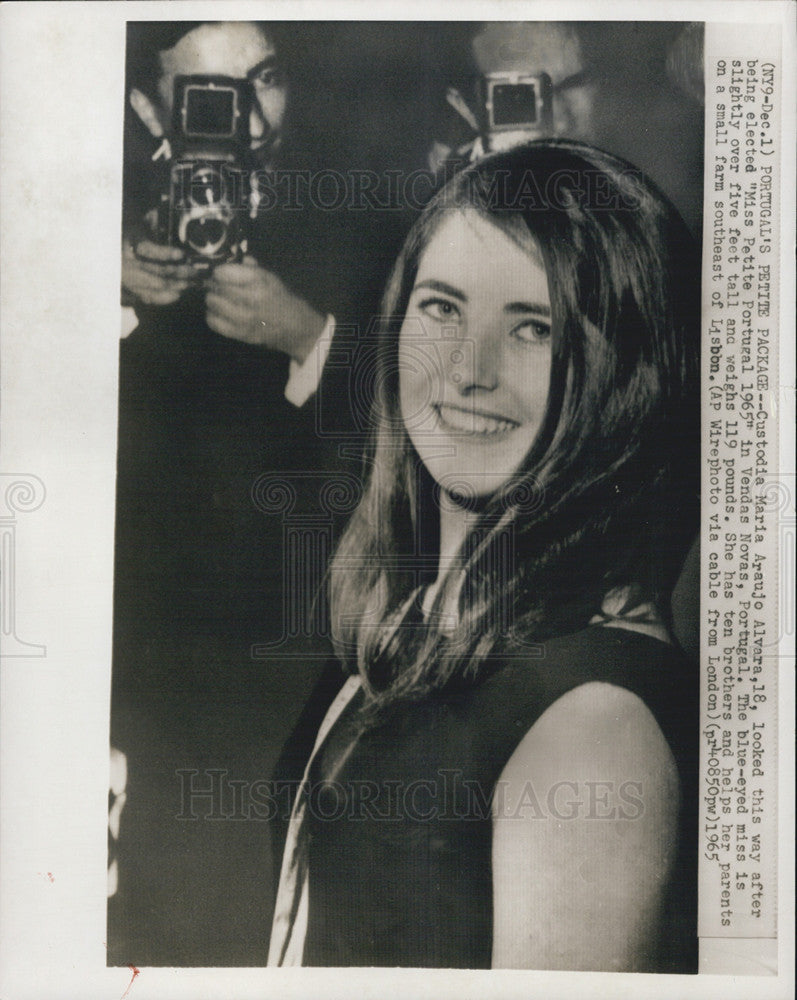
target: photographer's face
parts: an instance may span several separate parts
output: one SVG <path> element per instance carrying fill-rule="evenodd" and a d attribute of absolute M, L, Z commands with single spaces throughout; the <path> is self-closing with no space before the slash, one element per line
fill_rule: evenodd
<path fill-rule="evenodd" d="M 417 453 L 433 478 L 446 490 L 480 496 L 492 494 L 510 479 L 531 449 L 541 427 L 547 406 L 551 365 L 551 313 L 547 274 L 540 252 L 530 236 L 525 247 L 473 209 L 452 210 L 439 225 L 422 256 L 399 338 L 400 405 L 403 421 Z"/>
<path fill-rule="evenodd" d="M 204 24 L 185 35 L 173 48 L 160 53 L 162 74 L 158 86 L 161 101 L 170 118 L 173 104 L 173 84 L 176 76 L 200 74 L 221 75 L 250 80 L 253 86 L 254 98 L 249 126 L 251 152 L 258 166 L 270 164 L 280 149 L 287 96 L 287 86 L 278 66 L 274 45 L 260 26 L 246 22 L 227 22 L 215 24 Z"/>
<path fill-rule="evenodd" d="M 561 22 L 489 22 L 483 25 L 472 41 L 472 55 L 479 72 L 483 74 L 499 72 L 546 73 L 551 77 L 553 88 L 553 129 L 556 136 L 594 142 L 594 115 L 595 87 L 588 79 L 585 72 L 586 63 L 578 34 L 574 26 Z"/>

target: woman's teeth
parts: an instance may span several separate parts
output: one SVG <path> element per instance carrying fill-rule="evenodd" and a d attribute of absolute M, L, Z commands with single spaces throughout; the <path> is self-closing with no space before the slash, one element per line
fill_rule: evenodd
<path fill-rule="evenodd" d="M 442 423 L 451 429 L 463 433 L 489 435 L 502 433 L 520 426 L 514 421 L 495 418 L 439 404 L 436 408 Z"/>

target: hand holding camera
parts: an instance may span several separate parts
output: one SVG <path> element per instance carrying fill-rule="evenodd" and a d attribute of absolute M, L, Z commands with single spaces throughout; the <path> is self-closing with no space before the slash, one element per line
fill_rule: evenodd
<path fill-rule="evenodd" d="M 201 278 L 201 273 L 191 264 L 186 261 L 184 253 L 180 248 L 161 244 L 145 239 L 134 245 L 127 238 L 123 244 L 122 267 L 122 288 L 141 303 L 148 306 L 168 306 L 176 302 L 188 288 L 196 285 Z"/>
<path fill-rule="evenodd" d="M 326 319 L 278 278 L 245 254 L 250 208 L 250 186 L 247 166 L 248 122 L 252 98 L 250 82 L 230 77 L 202 75 L 178 75 L 174 81 L 171 138 L 158 149 L 157 158 L 164 154 L 168 161 L 168 184 L 160 193 L 159 207 L 145 218 L 151 236 L 134 245 L 126 241 L 123 253 L 123 286 L 146 305 L 165 306 L 175 303 L 191 286 L 205 290 L 206 324 L 221 336 L 283 352 L 298 362 L 304 361 L 323 330 Z M 148 118 L 146 102 L 131 97 L 131 104 L 156 140 L 164 135 Z"/>
<path fill-rule="evenodd" d="M 211 329 L 223 336 L 285 353 L 300 364 L 304 361 L 324 329 L 325 318 L 303 299 L 290 290 L 278 276 L 262 267 L 253 258 L 246 256 L 241 263 L 226 263 L 215 267 L 206 280 L 206 322 Z"/>
<path fill-rule="evenodd" d="M 248 175 L 242 164 L 250 97 L 246 82 L 220 76 L 178 76 L 174 82 L 172 130 L 170 140 L 164 138 L 164 131 L 149 101 L 135 89 L 131 94 L 131 105 L 154 138 L 163 140 L 152 160 L 165 157 L 168 162 L 168 182 L 166 190 L 161 189 L 158 207 L 144 217 L 146 236 L 135 244 L 126 238 L 123 248 L 122 285 L 126 292 L 145 305 L 167 306 L 176 302 L 189 287 L 197 286 L 216 263 L 240 259 L 248 206 L 247 187 L 243 182 Z"/>

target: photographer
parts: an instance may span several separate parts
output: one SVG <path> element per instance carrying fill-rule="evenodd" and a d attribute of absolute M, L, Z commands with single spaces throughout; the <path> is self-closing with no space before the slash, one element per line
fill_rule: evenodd
<path fill-rule="evenodd" d="M 235 642 L 234 657 L 247 656 L 252 645 L 279 638 L 283 627 L 281 519 L 258 510 L 251 495 L 259 476 L 270 473 L 298 474 L 343 469 L 314 397 L 336 322 L 354 324 L 354 291 L 338 275 L 355 271 L 348 219 L 321 215 L 308 205 L 300 211 L 258 210 L 257 190 L 277 169 L 293 169 L 285 148 L 295 136 L 287 121 L 294 94 L 289 82 L 290 36 L 255 23 L 188 23 L 131 25 L 129 104 L 122 279 L 127 326 L 137 325 L 121 342 L 116 561 L 117 681 L 125 676 L 124 663 L 135 638 L 157 632 L 160 653 L 150 656 L 155 677 L 174 673 L 175 653 L 182 657 L 189 643 Z M 212 98 L 228 88 L 241 109 L 234 139 L 191 141 L 189 85 L 207 119 L 199 129 L 225 125 L 213 119 Z M 232 196 L 212 186 L 234 176 L 239 188 Z M 367 316 L 373 301 L 365 288 L 357 303 Z M 301 497 L 297 512 L 312 511 L 312 497 Z M 331 385 L 324 398 L 334 398 L 338 386 Z"/>
<path fill-rule="evenodd" d="M 661 23 L 502 21 L 443 25 L 435 52 L 447 84 L 427 158 L 431 169 L 472 162 L 488 152 L 504 149 L 519 142 L 542 138 L 570 139 L 593 144 L 630 160 L 649 173 L 675 203 L 694 234 L 702 232 L 702 29 L 697 24 Z"/>
<path fill-rule="evenodd" d="M 400 217 L 326 210 L 305 200 L 298 209 L 269 196 L 273 181 L 314 170 L 325 155 L 316 140 L 321 119 L 333 120 L 323 94 L 307 92 L 323 42 L 323 27 L 225 23 L 150 23 L 129 25 L 122 281 L 126 330 L 120 346 L 119 415 L 111 742 L 126 756 L 125 805 L 117 828 L 118 886 L 109 903 L 109 963 L 118 964 L 252 965 L 268 936 L 274 877 L 269 869 L 268 828 L 263 822 L 207 823 L 207 813 L 237 814 L 237 806 L 201 797 L 211 772 L 252 784 L 270 775 L 276 755 L 315 679 L 311 660 L 286 669 L 255 651 L 289 640 L 305 631 L 311 598 L 322 581 L 326 557 L 349 511 L 326 501 L 324 488 L 335 481 L 357 481 L 359 462 L 344 389 L 349 375 L 339 360 L 324 361 L 331 342 L 367 327 L 403 226 Z M 232 155 L 240 184 L 237 219 L 225 244 L 206 260 L 192 243 L 185 217 L 175 227 L 162 226 L 163 208 L 181 211 L 169 188 L 174 166 L 202 156 L 175 126 L 175 95 L 183 99 L 179 77 L 193 77 L 206 97 L 209 79 L 227 78 L 247 113 Z M 306 558 L 300 589 L 285 582 L 294 565 L 287 530 L 297 525 L 322 544 Z M 256 491 L 267 476 L 292 498 L 290 510 L 269 510 Z M 210 198 L 207 220 L 228 219 Z M 349 442 L 349 456 L 339 455 L 339 442 Z"/>
<path fill-rule="evenodd" d="M 154 232 L 147 238 L 146 228 L 154 222 L 152 209 L 136 227 L 144 237 L 134 241 L 128 234 L 124 241 L 122 279 L 125 304 L 140 308 L 169 306 L 191 297 L 204 301 L 204 318 L 209 328 L 221 335 L 282 352 L 299 364 L 305 361 L 322 334 L 328 318 L 307 299 L 314 296 L 298 294 L 251 255 L 238 262 L 223 263 L 209 271 L 197 267 L 183 246 L 159 243 Z M 153 96 L 134 86 L 130 92 L 130 104 L 154 140 L 162 140 L 153 157 L 166 160 L 177 138 L 173 132 L 175 83 L 178 77 L 222 76 L 241 80 L 250 98 L 248 121 L 241 130 L 240 173 L 274 171 L 282 150 L 289 91 L 285 68 L 279 60 L 272 36 L 264 27 L 250 23 L 189 23 L 155 26 L 146 41 L 163 45 L 156 55 L 159 74 Z M 253 198 L 249 214 L 256 215 L 256 203 Z M 240 203 L 232 208 L 242 215 Z M 165 47 L 179 34 L 173 46 Z M 253 243 L 257 247 L 256 225 Z"/>

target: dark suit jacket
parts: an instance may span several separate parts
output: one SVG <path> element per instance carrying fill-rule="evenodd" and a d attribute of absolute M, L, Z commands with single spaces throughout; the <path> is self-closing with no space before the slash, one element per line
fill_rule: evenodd
<path fill-rule="evenodd" d="M 121 343 L 111 741 L 127 755 L 129 780 L 118 845 L 119 889 L 109 905 L 108 955 L 110 964 L 255 965 L 265 962 L 276 873 L 272 872 L 269 821 L 182 819 L 185 793 L 200 815 L 211 799 L 191 798 L 191 790 L 209 787 L 209 770 L 250 784 L 270 777 L 277 756 L 321 668 L 311 660 L 283 660 L 281 655 L 307 631 L 310 609 L 328 558 L 357 498 L 365 401 L 352 413 L 352 383 L 360 337 L 378 306 L 378 292 L 396 248 L 386 236 L 384 220 L 370 220 L 383 234 L 383 254 L 355 267 L 356 233 L 351 217 L 323 218 L 309 212 L 268 214 L 256 227 L 250 250 L 321 311 L 334 313 L 339 330 L 318 392 L 300 409 L 284 399 L 289 364 L 286 356 L 219 337 L 204 324 L 202 300 L 185 298 L 174 308 L 139 311 L 139 328 Z M 227 785 L 221 812 L 235 812 Z M 334 479 L 340 488 L 333 502 L 324 488 Z"/>

